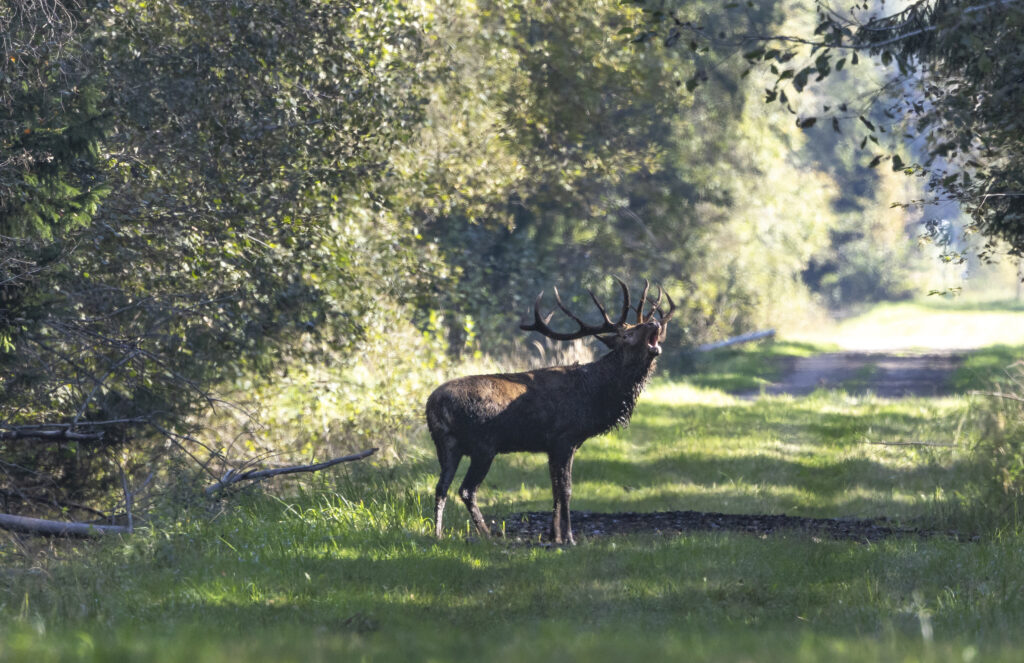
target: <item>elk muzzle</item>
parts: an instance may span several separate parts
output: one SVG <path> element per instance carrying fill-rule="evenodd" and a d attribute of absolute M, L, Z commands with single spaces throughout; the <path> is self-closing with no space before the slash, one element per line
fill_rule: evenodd
<path fill-rule="evenodd" d="M 656 320 L 651 320 L 643 324 L 650 329 L 646 333 L 646 341 L 649 353 L 654 356 L 659 356 L 662 352 L 662 348 L 660 344 L 661 334 L 661 324 Z"/>

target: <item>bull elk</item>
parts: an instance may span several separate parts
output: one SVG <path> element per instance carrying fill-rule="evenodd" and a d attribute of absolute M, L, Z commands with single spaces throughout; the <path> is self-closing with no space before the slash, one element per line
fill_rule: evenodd
<path fill-rule="evenodd" d="M 589 364 L 551 367 L 523 372 L 461 377 L 444 383 L 427 398 L 426 417 L 440 463 L 440 474 L 435 493 L 435 535 L 441 538 L 443 513 L 449 488 L 462 457 L 469 456 L 470 464 L 458 493 L 467 508 L 475 527 L 483 536 L 490 533 L 476 502 L 476 493 L 497 454 L 515 452 L 546 452 L 554 497 L 551 540 L 556 543 L 575 543 L 570 522 L 571 473 L 574 454 L 585 440 L 628 422 L 638 397 L 652 373 L 666 335 L 666 326 L 676 306 L 666 292 L 668 311 L 661 309 L 662 289 L 656 298 L 647 298 L 651 286 L 646 282 L 638 304 L 632 308 L 628 286 L 616 277 L 622 291 L 623 302 L 620 316 L 614 323 L 596 296 L 588 291 L 604 321 L 596 326 L 587 324 L 565 307 L 556 287 L 553 294 L 559 310 L 580 327 L 574 332 L 557 332 L 548 326 L 554 311 L 544 318 L 540 312 L 543 290 L 534 301 L 534 322 L 519 327 L 562 342 L 594 336 L 611 351 Z M 628 316 L 635 311 L 636 323 L 627 323 Z"/>

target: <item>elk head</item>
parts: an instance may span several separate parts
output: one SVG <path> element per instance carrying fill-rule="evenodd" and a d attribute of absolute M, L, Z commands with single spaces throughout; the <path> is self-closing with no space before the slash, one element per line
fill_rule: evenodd
<path fill-rule="evenodd" d="M 554 311 L 545 316 L 541 316 L 540 307 L 543 296 L 543 290 L 536 298 L 534 308 L 534 323 L 520 325 L 522 330 L 535 331 L 551 339 L 566 341 L 593 336 L 613 351 L 622 351 L 625 364 L 649 363 L 662 353 L 661 342 L 665 340 L 667 324 L 675 308 L 674 303 L 669 295 L 659 287 L 657 298 L 649 298 L 650 284 L 646 279 L 640 299 L 635 308 L 632 307 L 628 286 L 618 277 L 614 277 L 621 287 L 623 298 L 622 308 L 618 320 L 613 322 L 603 306 L 591 290 L 587 290 L 604 320 L 600 325 L 590 325 L 584 322 L 564 305 L 557 289 L 553 289 L 557 307 L 580 327 L 577 331 L 565 333 L 555 331 L 548 326 Z M 668 311 L 663 310 L 660 303 L 664 295 L 668 303 Z M 631 312 L 635 312 L 635 324 L 627 321 Z"/>

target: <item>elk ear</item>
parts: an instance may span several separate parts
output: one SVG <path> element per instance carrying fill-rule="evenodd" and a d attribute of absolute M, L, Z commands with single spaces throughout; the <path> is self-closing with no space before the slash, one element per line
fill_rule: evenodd
<path fill-rule="evenodd" d="M 605 335 L 603 336 L 595 336 L 596 339 L 601 342 L 610 349 L 613 349 L 619 345 L 619 335 Z"/>

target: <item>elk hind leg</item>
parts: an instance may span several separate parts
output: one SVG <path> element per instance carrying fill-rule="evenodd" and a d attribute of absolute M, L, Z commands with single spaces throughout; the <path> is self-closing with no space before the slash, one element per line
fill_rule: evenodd
<path fill-rule="evenodd" d="M 575 544 L 572 530 L 569 507 L 572 490 L 572 473 L 573 453 L 571 452 L 567 455 L 555 455 L 549 456 L 549 470 L 551 478 L 553 497 L 553 505 L 552 524 L 550 536 L 553 543 L 558 544 L 567 543 L 571 545 Z"/>
<path fill-rule="evenodd" d="M 486 475 L 493 460 L 493 455 L 484 454 L 470 456 L 470 464 L 459 490 L 459 496 L 465 504 L 476 528 L 482 535 L 489 536 L 490 532 L 476 503 L 476 494 L 479 487 Z"/>
<path fill-rule="evenodd" d="M 435 489 L 435 512 L 434 516 L 435 530 L 435 537 L 442 538 L 443 514 L 449 489 L 461 459 L 461 454 L 455 450 L 455 444 L 437 445 L 438 457 L 441 468 L 440 476 Z"/>

